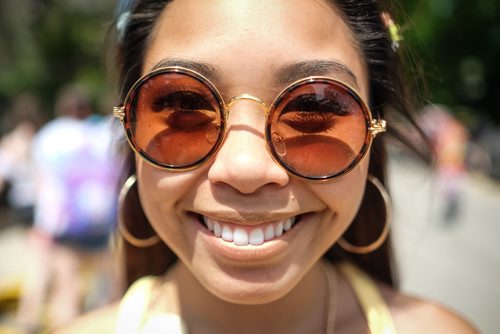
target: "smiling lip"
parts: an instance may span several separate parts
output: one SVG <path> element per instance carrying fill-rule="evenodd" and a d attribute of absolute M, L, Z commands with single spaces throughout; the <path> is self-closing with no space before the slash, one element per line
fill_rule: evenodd
<path fill-rule="evenodd" d="M 196 213 L 197 221 L 194 225 L 199 234 L 208 246 L 214 253 L 219 255 L 228 260 L 239 262 L 257 262 L 279 257 L 285 254 L 290 245 L 289 245 L 301 228 L 301 223 L 304 219 L 304 214 L 276 220 L 258 222 L 239 219 L 235 222 L 231 222 L 226 219 L 222 220 Z M 216 223 L 220 226 L 220 230 L 215 231 Z M 210 221 L 213 225 L 212 231 L 209 229 Z M 271 237 L 271 226 L 275 235 Z M 226 229 L 225 236 L 223 237 L 224 229 L 224 225 Z M 285 224 L 287 229 L 285 232 Z M 245 234 L 248 236 L 247 240 Z"/>
<path fill-rule="evenodd" d="M 285 214 L 260 216 L 260 220 L 250 220 L 251 215 L 238 215 L 238 218 L 232 213 L 225 212 L 216 214 L 206 211 L 202 213 L 190 211 L 189 216 L 191 217 L 190 222 L 186 227 L 190 232 L 194 245 L 201 251 L 202 249 L 221 261 L 235 264 L 254 265 L 260 265 L 264 262 L 275 261 L 287 256 L 292 249 L 296 248 L 293 244 L 303 239 L 301 231 L 309 225 L 309 221 L 315 216 L 315 212 L 299 213 L 297 215 Z M 205 216 L 214 221 L 225 224 L 233 228 L 243 228 L 249 233 L 253 229 L 257 227 L 265 228 L 270 225 L 278 226 L 283 220 L 283 231 L 285 227 L 284 220 L 291 219 L 295 221 L 289 230 L 279 236 L 275 235 L 271 240 L 265 240 L 261 245 L 253 245 L 249 243 L 244 246 L 239 246 L 234 243 L 234 233 L 233 236 L 233 241 L 226 241 L 220 237 L 215 236 L 214 231 L 210 231 L 205 224 Z"/>

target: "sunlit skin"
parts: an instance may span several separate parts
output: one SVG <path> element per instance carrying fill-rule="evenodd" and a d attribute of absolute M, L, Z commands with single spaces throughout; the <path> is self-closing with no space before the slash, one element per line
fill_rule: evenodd
<path fill-rule="evenodd" d="M 324 252 L 339 238 L 355 216 L 363 194 L 369 160 L 365 158 L 351 173 L 329 183 L 310 183 L 290 176 L 274 162 L 266 148 L 264 133 L 265 118 L 261 106 L 254 101 L 242 100 L 231 105 L 225 142 L 216 156 L 201 168 L 186 172 L 175 173 L 163 171 L 149 165 L 140 158 L 136 159 L 140 198 L 149 221 L 163 240 L 182 260 L 170 276 L 181 284 L 183 318 L 195 327 L 205 323 L 216 328 L 236 326 L 244 319 L 273 319 L 273 327 L 294 326 L 293 318 L 307 319 L 319 329 L 323 326 L 326 284 L 317 262 Z M 259 97 L 268 105 L 287 84 L 277 80 L 285 67 L 298 63 L 322 60 L 341 63 L 350 73 L 334 70 L 322 70 L 314 75 L 326 75 L 349 82 L 365 101 L 369 94 L 365 64 L 346 25 L 330 4 L 322 1 L 259 0 L 248 1 L 182 0 L 168 5 L 157 22 L 145 55 L 143 74 L 149 73 L 160 62 L 171 59 L 207 64 L 217 70 L 217 78 L 210 78 L 226 100 L 244 92 Z M 282 237 L 257 246 L 236 246 L 213 236 L 197 219 L 196 215 L 204 215 L 215 220 L 243 225 L 255 225 L 301 215 L 301 221 Z M 249 329 L 260 324 L 251 322 Z"/>

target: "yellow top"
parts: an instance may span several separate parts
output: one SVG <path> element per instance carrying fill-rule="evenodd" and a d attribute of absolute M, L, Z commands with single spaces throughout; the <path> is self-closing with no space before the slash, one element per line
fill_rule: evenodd
<path fill-rule="evenodd" d="M 396 332 L 392 318 L 389 310 L 375 283 L 368 275 L 352 264 L 348 262 L 344 262 L 339 265 L 339 269 L 349 282 L 355 294 L 362 309 L 370 330 L 370 333 L 375 334 L 392 334 Z"/>
<path fill-rule="evenodd" d="M 148 334 L 157 333 L 161 331 L 171 334 L 182 334 L 187 333 L 187 327 L 180 316 L 175 313 L 164 313 L 160 315 L 148 316 L 148 311 L 153 288 L 159 278 L 151 276 L 146 276 L 134 282 L 120 302 L 117 319 L 116 334 Z M 396 333 L 390 312 L 374 281 L 369 276 L 352 264 L 346 262 L 339 265 L 340 272 L 344 275 L 351 285 L 364 313 L 371 334 L 391 334 Z"/>
<path fill-rule="evenodd" d="M 122 299 L 119 306 L 115 334 L 154 334 L 158 333 L 181 334 L 187 333 L 186 327 L 183 321 L 179 315 L 175 313 L 167 313 L 157 314 L 152 316 L 148 314 L 148 311 L 154 285 L 158 283 L 158 278 L 153 276 L 145 276 L 133 283 Z"/>

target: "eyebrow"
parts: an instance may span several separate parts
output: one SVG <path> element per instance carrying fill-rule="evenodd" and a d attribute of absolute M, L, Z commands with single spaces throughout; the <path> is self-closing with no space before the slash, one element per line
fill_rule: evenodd
<path fill-rule="evenodd" d="M 166 58 L 161 60 L 153 66 L 152 70 L 154 70 L 165 67 L 170 67 L 177 66 L 187 68 L 199 73 L 206 77 L 212 81 L 220 81 L 220 76 L 219 72 L 216 67 L 207 63 L 200 62 L 183 59 L 173 58 Z"/>
<path fill-rule="evenodd" d="M 332 74 L 338 77 L 355 88 L 359 89 L 356 76 L 347 66 L 340 62 L 335 60 L 310 60 L 296 63 L 285 64 L 277 69 L 276 74 L 276 81 L 281 84 L 288 84 L 310 76 L 332 76 Z M 216 67 L 210 64 L 202 62 L 184 59 L 174 58 L 165 58 L 156 63 L 151 70 L 155 70 L 159 68 L 177 66 L 187 68 L 198 72 L 212 81 L 220 81 L 220 74 Z"/>
<path fill-rule="evenodd" d="M 355 88 L 358 88 L 357 77 L 347 66 L 340 62 L 335 60 L 312 60 L 308 61 L 304 61 L 296 63 L 286 64 L 280 67 L 276 73 L 278 83 L 286 84 L 291 83 L 310 76 L 330 76 L 334 75 L 338 77 Z"/>

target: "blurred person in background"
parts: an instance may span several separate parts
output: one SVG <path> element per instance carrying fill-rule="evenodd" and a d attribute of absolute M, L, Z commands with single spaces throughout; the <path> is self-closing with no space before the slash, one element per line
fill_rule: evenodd
<path fill-rule="evenodd" d="M 436 155 L 436 177 L 437 181 L 436 185 L 442 204 L 441 210 L 443 222 L 449 224 L 456 222 L 459 218 L 464 186 L 465 178 L 467 174 L 466 163 L 466 156 L 469 140 L 469 133 L 466 127 L 451 114 L 447 107 L 440 105 L 431 105 L 426 107 L 422 110 L 421 121 L 422 126 L 430 138 Z"/>
<path fill-rule="evenodd" d="M 38 100 L 32 95 L 28 93 L 24 93 L 14 98 L 12 104 L 11 110 L 8 112 L 3 120 L 3 130 L 4 134 L 0 139 L 0 193 L 5 192 L 10 213 L 1 224 L 13 222 L 19 222 L 28 226 L 32 224 L 33 218 L 34 192 L 33 164 L 31 152 L 32 139 L 42 123 L 42 117 Z"/>
<path fill-rule="evenodd" d="M 56 102 L 56 118 L 42 127 L 34 139 L 33 152 L 36 181 L 34 226 L 29 238 L 31 261 L 28 265 L 18 312 L 18 323 L 28 331 L 37 331 L 41 328 L 56 326 L 66 323 L 78 315 L 90 297 L 84 291 L 95 291 L 91 305 L 86 305 L 87 309 L 106 303 L 112 298 L 116 284 L 116 272 L 110 260 L 108 241 L 115 222 L 116 190 L 120 164 L 110 147 L 112 140 L 110 125 L 104 118 L 92 114 L 91 103 L 85 91 L 75 86 L 68 86 L 61 91 Z M 91 280 L 85 280 L 82 274 L 84 267 L 90 268 Z M 98 282 L 99 287 L 85 288 L 89 282 Z"/>

